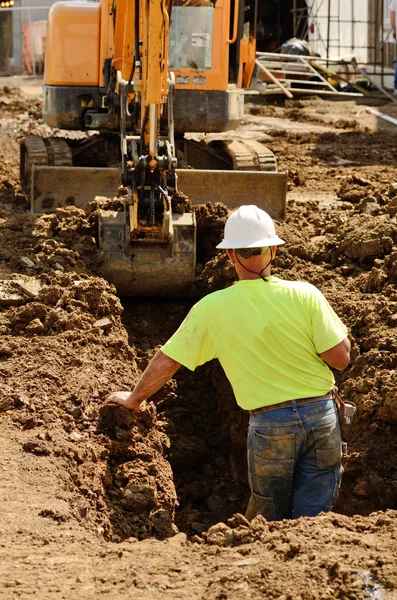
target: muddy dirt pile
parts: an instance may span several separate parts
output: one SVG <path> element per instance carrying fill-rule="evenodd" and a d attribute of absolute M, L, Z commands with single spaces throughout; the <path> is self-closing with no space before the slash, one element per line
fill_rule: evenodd
<path fill-rule="evenodd" d="M 2 389 L 1 410 L 14 426 L 26 433 L 23 449 L 39 456 L 46 455 L 63 462 L 67 486 L 75 491 L 75 501 L 70 514 L 89 527 L 101 527 L 106 537 L 149 536 L 167 537 L 177 530 L 173 526 L 175 502 L 175 493 L 170 466 L 165 458 L 169 441 L 158 426 L 155 408 L 151 405 L 137 416 L 124 409 L 107 407 L 100 410 L 100 403 L 112 389 L 130 387 L 137 378 L 134 348 L 130 346 L 120 319 L 122 307 L 112 288 L 101 278 L 81 277 L 74 273 L 41 278 L 42 287 L 35 297 L 21 306 L 1 310 L 1 375 L 5 383 Z"/>

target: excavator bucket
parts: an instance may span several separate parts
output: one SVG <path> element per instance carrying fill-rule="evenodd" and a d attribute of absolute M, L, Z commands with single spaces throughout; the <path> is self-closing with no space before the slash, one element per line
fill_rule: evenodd
<path fill-rule="evenodd" d="M 183 169 L 177 169 L 178 183 L 178 189 L 188 197 L 193 204 L 204 204 L 208 202 L 221 202 L 229 208 L 233 209 L 245 204 L 255 204 L 267 212 L 275 219 L 284 219 L 286 211 L 287 181 L 287 173 L 253 171 L 207 170 Z"/>
<path fill-rule="evenodd" d="M 170 220 L 172 229 L 169 238 L 163 242 L 134 240 L 131 235 L 131 215 L 127 209 L 122 212 L 104 210 L 100 211 L 98 222 L 98 241 L 104 257 L 103 272 L 107 280 L 114 284 L 119 294 L 128 296 L 167 297 L 182 297 L 191 295 L 195 275 L 196 255 L 196 225 L 194 213 L 177 214 L 173 213 Z M 256 204 L 265 210 L 275 219 L 281 219 L 285 216 L 287 178 L 286 174 L 249 171 L 228 171 L 176 169 L 178 190 L 184 193 L 194 204 L 221 202 L 232 209 L 244 204 Z M 32 214 L 37 215 L 53 212 L 58 208 L 71 205 L 83 208 L 97 196 L 114 197 L 121 182 L 121 171 L 117 168 L 50 166 L 33 164 L 29 174 L 29 184 L 24 186 L 25 194 L 30 198 Z"/>
<path fill-rule="evenodd" d="M 205 170 L 187 169 L 177 169 L 178 190 L 182 192 L 195 204 L 222 202 L 231 209 L 244 204 L 255 204 L 267 212 L 275 219 L 284 219 L 286 210 L 287 174 L 258 171 Z M 30 200 L 32 213 L 36 215 L 53 212 L 56 208 L 71 205 L 83 208 L 96 196 L 114 197 L 121 183 L 121 171 L 117 168 L 69 167 L 37 166 L 34 165 L 32 169 L 30 189 L 26 192 Z"/>

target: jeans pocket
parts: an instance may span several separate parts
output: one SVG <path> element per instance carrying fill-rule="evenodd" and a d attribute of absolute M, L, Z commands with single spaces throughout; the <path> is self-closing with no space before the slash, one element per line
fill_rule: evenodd
<path fill-rule="evenodd" d="M 312 430 L 315 442 L 316 461 L 318 468 L 325 469 L 331 468 L 340 463 L 342 456 L 342 447 L 340 429 L 338 420 L 335 421 L 327 425 L 319 427 L 313 427 Z"/>
<path fill-rule="evenodd" d="M 254 431 L 253 463 L 252 467 L 255 472 L 256 477 L 261 478 L 267 477 L 274 478 L 284 478 L 292 476 L 294 466 L 295 434 L 290 434 L 275 436 L 264 435 Z"/>

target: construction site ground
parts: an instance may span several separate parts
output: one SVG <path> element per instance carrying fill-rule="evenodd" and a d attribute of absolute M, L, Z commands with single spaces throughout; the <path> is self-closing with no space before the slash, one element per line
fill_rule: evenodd
<path fill-rule="evenodd" d="M 18 142 L 25 134 L 58 135 L 42 123 L 40 98 L 5 85 L 0 92 L 0 598 L 96 599 L 101 598 L 219 600 L 273 599 L 286 600 L 397 598 L 397 221 L 397 129 L 366 112 L 363 101 L 310 98 L 270 103 L 259 95 L 246 96 L 246 119 L 234 136 L 251 136 L 267 143 L 277 156 L 280 171 L 289 171 L 287 219 L 277 225 L 285 244 L 276 256 L 273 273 L 282 278 L 307 280 L 320 288 L 348 327 L 352 342 L 352 364 L 336 377 L 342 396 L 358 405 L 355 421 L 342 432 L 349 449 L 343 460 L 345 472 L 336 512 L 292 521 L 269 523 L 259 516 L 249 524 L 243 516 L 248 498 L 245 446 L 247 415 L 238 408 L 218 362 L 199 367 L 194 374 L 183 368 L 137 415 L 117 406 L 99 407 L 111 390 L 131 389 L 152 356 L 180 324 L 194 300 L 160 300 L 120 299 L 101 275 L 101 255 L 95 243 L 96 202 L 85 211 L 69 207 L 34 220 L 19 187 Z M 223 205 L 208 205 L 197 208 L 198 244 L 196 298 L 231 284 L 235 276 L 224 255 L 215 250 L 228 212 Z M 247 189 L 247 204 L 256 202 Z"/>

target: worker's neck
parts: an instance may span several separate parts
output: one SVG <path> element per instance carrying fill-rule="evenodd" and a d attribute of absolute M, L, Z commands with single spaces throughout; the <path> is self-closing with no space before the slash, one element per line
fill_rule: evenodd
<path fill-rule="evenodd" d="M 251 280 L 262 279 L 263 277 L 267 277 L 271 275 L 271 268 L 269 267 L 263 271 L 261 275 L 259 275 L 260 271 L 260 268 L 256 269 L 252 268 L 252 270 L 256 270 L 257 272 L 258 273 L 253 273 L 243 270 L 237 272 L 240 281 L 247 280 Z"/>

